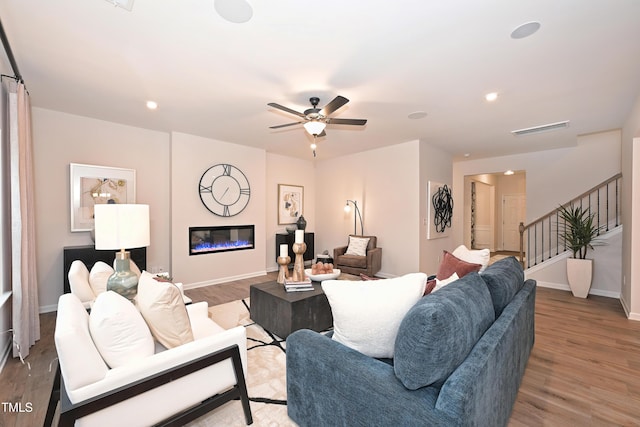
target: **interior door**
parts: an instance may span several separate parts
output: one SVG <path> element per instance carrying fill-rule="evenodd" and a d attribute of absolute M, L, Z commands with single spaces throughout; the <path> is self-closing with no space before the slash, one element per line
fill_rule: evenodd
<path fill-rule="evenodd" d="M 502 250 L 507 251 L 520 251 L 519 223 L 525 221 L 526 215 L 526 196 L 522 194 L 518 194 L 516 195 L 503 195 L 503 216 L 502 233 L 503 239 Z"/>

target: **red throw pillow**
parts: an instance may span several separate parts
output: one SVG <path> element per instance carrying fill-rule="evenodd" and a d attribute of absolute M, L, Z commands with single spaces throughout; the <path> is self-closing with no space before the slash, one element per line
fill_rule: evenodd
<path fill-rule="evenodd" d="M 361 280 L 365 281 L 374 280 L 379 280 L 379 278 L 366 275 L 364 273 L 360 273 L 360 276 Z"/>
<path fill-rule="evenodd" d="M 432 292 L 436 285 L 436 279 L 432 279 L 427 281 L 425 289 L 423 296 L 426 295 L 430 294 Z"/>
<path fill-rule="evenodd" d="M 461 278 L 471 272 L 478 272 L 482 266 L 481 264 L 470 263 L 462 260 L 456 257 L 446 250 L 443 253 L 443 258 L 436 276 L 438 280 L 445 280 L 452 276 L 453 273 L 457 273 L 458 277 Z"/>

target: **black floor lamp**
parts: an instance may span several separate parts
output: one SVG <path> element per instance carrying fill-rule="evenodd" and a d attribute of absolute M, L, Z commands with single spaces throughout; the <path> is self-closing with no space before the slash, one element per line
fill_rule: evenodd
<path fill-rule="evenodd" d="M 356 201 L 351 200 L 347 200 L 346 204 L 344 208 L 345 212 L 350 212 L 351 207 L 350 209 L 349 203 L 351 203 L 355 206 L 354 221 L 354 235 L 357 235 L 357 229 L 356 214 L 358 218 L 359 216 L 361 228 L 361 235 L 364 235 L 363 224 L 362 217 Z"/>

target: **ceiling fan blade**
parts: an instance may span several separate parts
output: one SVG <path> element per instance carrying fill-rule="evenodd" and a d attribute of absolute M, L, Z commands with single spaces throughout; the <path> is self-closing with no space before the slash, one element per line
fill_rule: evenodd
<path fill-rule="evenodd" d="M 295 123 L 290 123 L 286 124 L 271 126 L 268 128 L 272 129 L 276 129 L 286 127 L 303 123 L 304 122 L 293 122 Z"/>
<path fill-rule="evenodd" d="M 304 118 L 304 114 L 301 113 L 289 108 L 276 103 L 268 103 L 269 106 L 279 109 L 294 115 Z"/>
<path fill-rule="evenodd" d="M 327 117 L 329 115 L 350 101 L 346 98 L 338 95 L 330 102 L 324 107 L 322 109 L 319 113 Z"/>
<path fill-rule="evenodd" d="M 333 118 L 329 118 L 325 121 L 329 124 L 353 125 L 359 125 L 361 126 L 366 124 L 368 120 L 364 119 L 351 119 Z"/>

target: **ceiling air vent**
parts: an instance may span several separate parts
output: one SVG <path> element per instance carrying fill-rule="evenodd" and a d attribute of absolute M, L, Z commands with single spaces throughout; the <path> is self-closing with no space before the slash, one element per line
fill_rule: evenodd
<path fill-rule="evenodd" d="M 516 130 L 511 131 L 511 133 L 517 136 L 527 135 L 535 133 L 550 131 L 569 127 L 569 120 L 565 121 L 543 125 L 527 128 Z"/>

